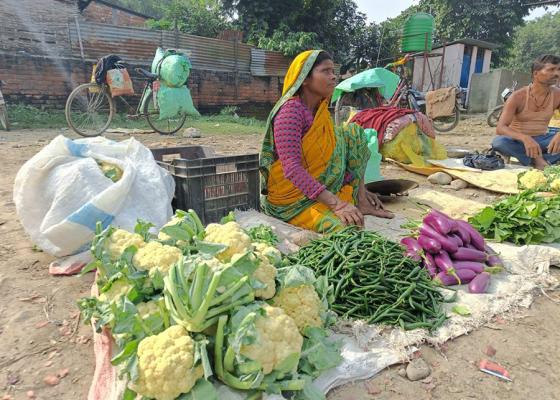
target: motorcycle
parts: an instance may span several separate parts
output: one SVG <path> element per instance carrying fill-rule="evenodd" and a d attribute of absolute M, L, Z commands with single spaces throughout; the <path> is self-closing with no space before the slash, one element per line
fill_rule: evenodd
<path fill-rule="evenodd" d="M 505 104 L 507 100 L 517 88 L 518 82 L 514 81 L 512 87 L 507 87 L 503 90 L 501 94 L 502 104 L 497 106 L 488 114 L 487 118 L 487 122 L 490 127 L 496 127 L 499 120 Z"/>

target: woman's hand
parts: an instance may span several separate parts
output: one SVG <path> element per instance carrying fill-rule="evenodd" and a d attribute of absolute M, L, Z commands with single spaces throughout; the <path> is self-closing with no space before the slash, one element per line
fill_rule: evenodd
<path fill-rule="evenodd" d="M 364 223 L 364 217 L 358 208 L 347 202 L 340 201 L 332 210 L 337 217 L 346 225 L 355 225 L 363 227 Z"/>

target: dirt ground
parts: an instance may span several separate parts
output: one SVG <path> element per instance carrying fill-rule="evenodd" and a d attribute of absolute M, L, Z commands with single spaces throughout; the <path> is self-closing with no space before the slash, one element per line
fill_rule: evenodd
<path fill-rule="evenodd" d="M 0 158 L 3 167 L 0 176 L 0 289 L 5 300 L 0 303 L 0 395 L 0 399 L 27 399 L 27 391 L 33 391 L 38 399 L 76 400 L 86 398 L 94 367 L 91 329 L 80 321 L 75 299 L 88 294 L 94 277 L 53 277 L 48 274 L 48 265 L 54 258 L 35 249 L 18 222 L 12 196 L 14 178 L 20 166 L 59 133 L 73 137 L 67 130 L 22 130 L 0 133 Z M 411 382 L 397 374 L 402 365 L 391 367 L 370 380 L 357 382 L 334 390 L 327 396 L 331 400 L 393 399 L 483 399 L 536 400 L 559 399 L 560 342 L 557 335 L 560 324 L 560 297 L 557 291 L 537 298 L 530 309 L 520 311 L 510 318 L 498 317 L 490 324 L 470 334 L 450 342 L 440 349 L 422 346 L 420 354 L 432 367 L 432 375 L 423 381 Z M 168 138 L 152 134 L 137 135 L 138 139 L 150 147 L 202 144 L 213 146 L 220 153 L 246 153 L 258 151 L 261 137 L 257 135 L 206 135 L 203 131 L 203 137 L 198 139 Z M 488 147 L 493 133 L 480 115 L 464 119 L 455 131 L 440 136 L 440 141 L 449 146 L 481 150 Z M 488 345 L 497 350 L 494 359 L 506 367 L 514 378 L 512 383 L 479 372 L 476 366 Z M 410 174 L 393 167 L 384 166 L 383 175 L 387 177 L 407 177 L 415 179 L 428 189 L 436 189 L 421 176 Z M 463 193 L 489 202 L 497 197 L 487 192 L 467 188 Z M 44 383 L 45 376 L 62 376 L 58 385 L 50 386 Z M 120 140 L 127 138 L 125 134 L 111 134 L 110 138 Z"/>

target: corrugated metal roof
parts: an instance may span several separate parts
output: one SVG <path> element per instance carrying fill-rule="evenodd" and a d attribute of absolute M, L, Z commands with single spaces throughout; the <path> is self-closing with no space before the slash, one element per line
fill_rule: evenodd
<path fill-rule="evenodd" d="M 252 73 L 257 76 L 284 76 L 289 66 L 291 60 L 280 53 L 258 49 L 243 43 L 203 37 L 170 31 L 162 31 L 102 24 L 89 21 L 79 20 L 77 26 L 75 22 L 69 24 L 70 38 L 72 53 L 76 56 L 80 56 L 80 49 L 79 36 L 81 39 L 85 58 L 96 59 L 109 54 L 115 54 L 121 56 L 124 60 L 147 63 L 151 62 L 157 47 L 172 48 L 180 49 L 188 53 L 194 69 L 230 72 Z"/>
<path fill-rule="evenodd" d="M 251 51 L 251 73 L 256 76 L 284 76 L 288 70 L 291 60 L 280 53 L 263 50 L 262 49 L 252 48 Z"/>

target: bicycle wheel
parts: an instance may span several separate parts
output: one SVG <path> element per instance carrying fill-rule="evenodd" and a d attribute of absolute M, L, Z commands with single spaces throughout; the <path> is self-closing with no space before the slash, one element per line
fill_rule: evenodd
<path fill-rule="evenodd" d="M 444 117 L 438 117 L 433 120 L 433 126 L 436 131 L 441 132 L 448 132 L 454 129 L 459 123 L 460 117 L 459 105 L 456 102 L 453 115 Z"/>
<path fill-rule="evenodd" d="M 9 131 L 10 129 L 9 120 L 8 122 L 7 113 L 7 106 L 6 108 L 3 104 L 1 107 L 0 105 L 0 123 L 6 131 Z"/>
<path fill-rule="evenodd" d="M 496 127 L 500 117 L 503 109 L 503 105 L 500 105 L 496 107 L 488 114 L 487 121 L 488 125 L 491 127 Z"/>
<path fill-rule="evenodd" d="M 81 85 L 74 89 L 68 98 L 65 109 L 65 114 L 68 125 L 73 131 L 82 136 L 88 137 L 92 137 L 100 135 L 108 128 L 114 115 L 115 107 L 113 100 L 109 92 L 106 88 L 95 83 L 89 83 Z"/>
<path fill-rule="evenodd" d="M 146 97 L 144 104 L 144 108 L 143 113 L 146 118 L 149 125 L 157 132 L 163 135 L 170 135 L 175 133 L 182 128 L 186 119 L 186 114 L 184 113 L 172 118 L 159 119 L 160 112 L 155 106 L 152 100 L 153 96 L 150 92 Z"/>

